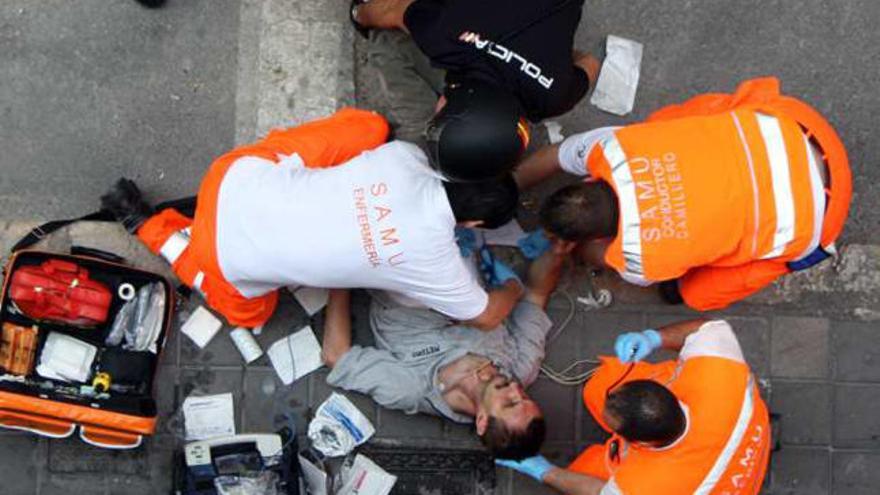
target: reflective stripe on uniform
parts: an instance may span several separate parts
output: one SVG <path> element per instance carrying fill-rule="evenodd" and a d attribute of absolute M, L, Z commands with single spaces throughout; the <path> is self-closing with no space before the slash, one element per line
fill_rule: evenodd
<path fill-rule="evenodd" d="M 808 170 L 813 202 L 813 230 L 810 243 L 805 249 L 796 259 L 801 259 L 811 254 L 818 248 L 821 236 L 825 211 L 825 196 L 824 183 L 818 167 L 824 166 L 817 161 L 808 137 L 804 136 L 808 165 Z"/>
<path fill-rule="evenodd" d="M 756 114 L 758 126 L 766 148 L 771 175 L 776 213 L 776 226 L 774 234 L 772 248 L 760 257 L 767 259 L 783 255 L 787 245 L 795 238 L 795 207 L 790 174 L 790 164 L 781 126 L 777 118 L 762 114 Z"/>
<path fill-rule="evenodd" d="M 715 462 L 712 468 L 699 486 L 694 492 L 695 495 L 702 495 L 711 493 L 730 463 L 732 458 L 737 451 L 745 435 L 752 418 L 754 410 L 753 394 L 754 390 L 754 381 L 752 376 L 750 375 L 748 380 L 740 413 L 730 437 Z"/>
<path fill-rule="evenodd" d="M 170 264 L 174 264 L 183 252 L 188 246 L 190 242 L 190 238 L 185 231 L 188 229 L 184 229 L 173 233 L 163 244 L 160 249 L 161 256 L 167 260 Z"/>
<path fill-rule="evenodd" d="M 612 476 L 608 481 L 603 487 L 599 494 L 600 495 L 623 495 L 623 493 L 618 486 L 614 478 Z"/>
<path fill-rule="evenodd" d="M 752 241 L 752 256 L 756 256 L 757 252 L 757 244 L 760 222 L 760 208 L 759 193 L 755 171 L 754 162 L 752 154 L 744 133 L 741 122 L 735 113 L 731 113 L 744 151 L 749 169 L 753 195 L 754 221 L 754 229 Z"/>
<path fill-rule="evenodd" d="M 617 138 L 613 134 L 601 141 L 604 156 L 610 167 L 617 190 L 620 210 L 622 250 L 625 262 L 625 269 L 631 275 L 642 278 L 644 277 L 642 254 L 640 223 L 640 216 L 635 186 L 626 156 Z"/>
<path fill-rule="evenodd" d="M 193 280 L 192 287 L 201 293 L 204 294 L 201 288 L 201 286 L 204 280 L 205 276 L 203 272 L 199 271 L 195 276 Z"/>

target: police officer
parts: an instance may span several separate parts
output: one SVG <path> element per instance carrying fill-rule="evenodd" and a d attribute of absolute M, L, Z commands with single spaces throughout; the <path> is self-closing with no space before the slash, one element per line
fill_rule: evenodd
<path fill-rule="evenodd" d="M 425 134 L 426 146 L 433 166 L 450 180 L 475 181 L 499 177 L 513 168 L 528 144 L 528 120 L 535 122 L 567 112 L 584 96 L 598 75 L 599 63 L 593 56 L 576 52 L 572 47 L 574 34 L 580 20 L 583 0 L 537 0 L 529 2 L 446 0 L 353 0 L 352 19 L 359 31 L 369 28 L 399 29 L 408 33 L 433 66 L 446 71 L 445 88 Z"/>

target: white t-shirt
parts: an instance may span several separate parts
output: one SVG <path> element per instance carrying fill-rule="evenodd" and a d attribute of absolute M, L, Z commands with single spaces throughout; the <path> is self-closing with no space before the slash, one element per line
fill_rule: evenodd
<path fill-rule="evenodd" d="M 454 239 L 455 220 L 440 178 L 428 165 L 426 156 L 416 145 L 396 141 L 366 152 L 339 166 L 322 169 L 305 169 L 299 156 L 281 157 L 279 163 L 255 157 L 241 157 L 230 167 L 220 186 L 217 213 L 217 248 L 219 264 L 225 278 L 247 297 L 259 296 L 283 286 L 296 285 L 332 288 L 370 288 L 398 292 L 426 306 L 458 320 L 474 319 L 485 310 L 489 297 L 465 265 Z"/>
<path fill-rule="evenodd" d="M 594 146 L 607 137 L 612 136 L 614 131 L 621 127 L 602 127 L 596 129 L 576 134 L 568 137 L 561 143 L 558 153 L 558 159 L 562 170 L 570 174 L 580 176 L 588 176 L 589 172 L 586 165 L 587 159 Z"/>

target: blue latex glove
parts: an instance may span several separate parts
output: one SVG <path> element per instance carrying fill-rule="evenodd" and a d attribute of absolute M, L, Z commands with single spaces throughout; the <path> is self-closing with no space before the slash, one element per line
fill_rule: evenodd
<path fill-rule="evenodd" d="M 455 234 L 456 242 L 460 250 L 462 257 L 469 257 L 476 249 L 476 235 L 473 230 L 465 227 L 455 227 Z"/>
<path fill-rule="evenodd" d="M 617 337 L 614 348 L 617 356 L 624 363 L 641 361 L 655 350 L 661 347 L 662 343 L 661 335 L 657 331 L 652 329 L 648 329 L 641 332 L 632 332 L 623 334 Z"/>
<path fill-rule="evenodd" d="M 527 475 L 542 483 L 544 477 L 555 466 L 544 457 L 540 455 L 537 455 L 520 461 L 516 461 L 504 459 L 495 459 L 496 465 L 507 467 Z"/>
<path fill-rule="evenodd" d="M 480 249 L 480 270 L 486 283 L 491 287 L 497 287 L 502 285 L 508 280 L 513 279 L 521 283 L 515 272 L 508 266 L 494 257 L 488 247 L 485 246 Z"/>
<path fill-rule="evenodd" d="M 517 243 L 522 253 L 527 259 L 532 260 L 536 259 L 546 252 L 552 247 L 552 243 L 545 235 L 543 229 L 540 229 L 533 231 L 526 236 L 520 239 Z"/>

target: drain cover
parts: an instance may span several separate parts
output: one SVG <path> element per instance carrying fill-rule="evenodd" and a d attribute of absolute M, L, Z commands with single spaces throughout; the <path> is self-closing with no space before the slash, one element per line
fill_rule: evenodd
<path fill-rule="evenodd" d="M 494 492 L 496 482 L 494 460 L 486 453 L 472 450 L 412 449 L 395 447 L 394 449 L 371 446 L 360 450 L 385 470 L 399 477 L 391 495 L 464 495 L 468 494 L 481 495 Z"/>

